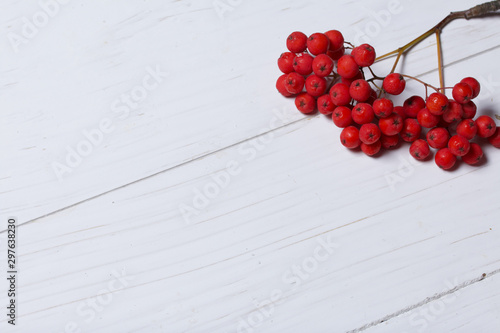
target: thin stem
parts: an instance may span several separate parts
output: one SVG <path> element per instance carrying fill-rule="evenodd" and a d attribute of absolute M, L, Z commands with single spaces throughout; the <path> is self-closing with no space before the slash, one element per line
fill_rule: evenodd
<path fill-rule="evenodd" d="M 440 36 L 441 30 L 437 29 L 435 33 L 436 35 L 437 47 L 438 67 L 439 72 L 440 88 L 441 91 L 444 91 L 444 77 L 443 72 L 442 53 L 441 40 Z"/>
<path fill-rule="evenodd" d="M 437 91 L 438 93 L 439 91 L 439 89 L 419 79 L 415 77 L 403 74 L 401 74 L 403 77 L 411 79 L 416 81 L 420 83 Z"/>
<path fill-rule="evenodd" d="M 496 0 L 481 4 L 464 11 L 452 12 L 432 28 L 420 36 L 403 46 L 395 50 L 385 54 L 376 58 L 375 61 L 378 61 L 397 54 L 398 56 L 395 63 L 394 68 L 395 68 L 400 57 L 408 50 L 436 32 L 438 30 L 442 30 L 447 24 L 456 19 L 460 18 L 470 20 L 468 19 L 484 16 L 490 13 L 492 13 L 500 9 L 500 0 Z"/>

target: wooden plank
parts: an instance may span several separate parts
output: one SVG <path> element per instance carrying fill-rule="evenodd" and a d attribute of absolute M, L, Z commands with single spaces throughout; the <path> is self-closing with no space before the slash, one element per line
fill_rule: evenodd
<path fill-rule="evenodd" d="M 0 174 L 1 198 L 4 214 L 16 214 L 22 222 L 30 220 L 159 172 L 164 171 L 254 136 L 267 127 L 271 110 L 289 104 L 276 94 L 273 85 L 277 75 L 276 58 L 284 49 L 283 39 L 294 28 L 309 33 L 335 28 L 341 29 L 348 38 L 365 41 L 370 28 L 369 39 L 382 53 L 402 44 L 436 22 L 451 10 L 471 7 L 476 1 L 456 1 L 456 8 L 436 8 L 430 13 L 426 8 L 433 2 L 403 3 L 384 22 L 381 17 L 392 8 L 391 2 L 376 4 L 368 1 L 336 3 L 305 3 L 280 0 L 268 3 L 244 2 L 219 17 L 211 2 L 157 1 L 138 4 L 131 2 L 109 2 L 91 3 L 75 1 L 59 6 L 57 13 L 14 51 L 8 38 L 3 39 L 1 86 L 5 89 L 2 95 L 1 149 L 4 160 Z M 450 63 L 499 45 L 498 20 L 489 19 L 455 22 L 444 31 L 445 62 Z M 9 36 L 22 34 L 25 25 L 43 10 L 38 4 L 12 1 L 5 4 L 0 14 L 0 21 Z M 120 97 L 133 91 L 137 94 L 150 73 L 156 70 L 169 73 L 156 88 L 152 89 L 136 109 L 126 108 Z M 433 42 L 429 41 L 415 49 L 415 56 L 404 64 L 409 72 L 419 74 L 435 68 Z M 67 165 L 67 158 L 75 163 L 70 174 L 62 172 L 63 181 L 59 182 L 53 169 L 55 162 Z M 80 160 L 69 152 L 79 147 L 92 152 Z M 85 147 L 84 131 L 93 134 L 95 144 Z M 94 130 L 111 128 L 100 137 Z M 417 24 L 407 19 L 411 15 L 419 18 Z"/>

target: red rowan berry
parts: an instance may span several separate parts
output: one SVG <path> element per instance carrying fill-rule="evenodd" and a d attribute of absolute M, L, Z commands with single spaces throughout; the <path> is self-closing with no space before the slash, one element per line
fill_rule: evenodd
<path fill-rule="evenodd" d="M 405 100 L 403 107 L 406 117 L 411 118 L 416 118 L 418 114 L 418 112 L 426 106 L 426 104 L 423 98 L 415 95 L 416 96 L 412 96 Z"/>
<path fill-rule="evenodd" d="M 362 142 L 360 146 L 361 146 L 361 150 L 367 155 L 369 156 L 373 156 L 377 154 L 381 149 L 382 145 L 380 141 L 380 140 L 371 144 L 367 144 Z"/>
<path fill-rule="evenodd" d="M 426 159 L 430 154 L 430 149 L 428 144 L 425 140 L 421 139 L 418 139 L 412 143 L 409 149 L 411 155 L 416 159 L 421 161 Z"/>
<path fill-rule="evenodd" d="M 358 79 L 353 82 L 350 86 L 349 91 L 350 96 L 355 100 L 359 102 L 364 102 L 368 100 L 371 94 L 371 88 L 369 84 L 366 80 L 362 79 Z"/>
<path fill-rule="evenodd" d="M 470 144 L 468 140 L 464 137 L 460 135 L 455 135 L 450 138 L 450 139 L 448 143 L 448 147 L 451 152 L 452 153 L 457 156 L 463 156 L 468 153 L 470 148 Z"/>
<path fill-rule="evenodd" d="M 497 127 L 494 121 L 491 117 L 484 115 L 479 117 L 478 117 L 475 122 L 478 129 L 477 135 L 482 138 L 487 138 L 491 136 L 495 133 Z"/>
<path fill-rule="evenodd" d="M 352 120 L 351 109 L 345 106 L 337 106 L 334 110 L 332 114 L 332 119 L 334 123 L 337 127 L 344 128 L 351 125 L 352 124 Z"/>
<path fill-rule="evenodd" d="M 384 118 L 389 117 L 392 113 L 394 108 L 393 103 L 390 99 L 385 98 L 381 98 L 375 100 L 372 105 L 375 115 L 380 118 Z"/>
<path fill-rule="evenodd" d="M 352 50 L 351 54 L 354 58 L 354 59 L 358 66 L 363 67 L 367 67 L 372 65 L 373 64 L 376 57 L 376 54 L 374 49 L 371 45 L 367 44 L 363 44 L 357 47 L 356 47 Z"/>
<path fill-rule="evenodd" d="M 328 76 L 332 71 L 334 66 L 334 62 L 333 61 L 328 55 L 324 54 L 320 54 L 313 60 L 312 65 L 313 72 L 317 75 L 323 77 Z"/>
<path fill-rule="evenodd" d="M 379 140 L 381 135 L 381 133 L 380 128 L 375 124 L 371 123 L 367 123 L 362 125 L 359 131 L 359 137 L 362 142 L 366 144 L 372 144 Z"/>
<path fill-rule="evenodd" d="M 469 85 L 472 89 L 472 99 L 476 98 L 479 95 L 480 91 L 480 84 L 475 78 L 471 77 L 468 77 L 461 80 L 461 83 L 465 83 Z"/>
<path fill-rule="evenodd" d="M 421 127 L 417 120 L 412 118 L 408 118 L 404 120 L 403 127 L 402 131 L 400 133 L 403 140 L 407 142 L 412 142 L 420 138 L 421 132 Z"/>
<path fill-rule="evenodd" d="M 287 74 L 282 74 L 278 79 L 276 83 L 276 87 L 277 89 L 283 96 L 288 97 L 294 95 L 288 91 L 285 85 L 286 81 L 286 78 Z"/>
<path fill-rule="evenodd" d="M 332 101 L 335 105 L 342 106 L 349 104 L 351 100 L 351 97 L 349 93 L 349 88 L 350 87 L 343 83 L 338 82 L 340 83 L 335 84 L 330 90 L 330 96 L 332 100 Z"/>
<path fill-rule="evenodd" d="M 383 134 L 389 136 L 393 136 L 399 134 L 402 130 L 404 125 L 404 121 L 402 117 L 398 114 L 397 113 L 393 113 L 388 117 L 379 119 L 379 126 Z"/>
<path fill-rule="evenodd" d="M 325 33 L 325 34 L 328 38 L 330 42 L 330 47 L 328 48 L 332 51 L 337 51 L 343 48 L 344 46 L 344 38 L 341 32 L 337 30 L 330 30 Z"/>
<path fill-rule="evenodd" d="M 437 149 L 441 149 L 447 147 L 450 136 L 448 130 L 442 127 L 437 127 L 430 130 L 429 131 L 426 136 L 428 142 L 431 147 Z"/>
<path fill-rule="evenodd" d="M 303 76 L 295 72 L 294 72 L 287 74 L 285 80 L 285 86 L 288 92 L 292 94 L 296 94 L 300 93 L 303 89 L 304 88 L 305 80 Z"/>
<path fill-rule="evenodd" d="M 295 100 L 295 104 L 298 110 L 304 114 L 308 114 L 312 113 L 315 109 L 316 105 L 316 101 L 314 97 L 307 93 L 302 93 L 297 96 Z"/>
<path fill-rule="evenodd" d="M 298 53 L 303 52 L 306 50 L 307 46 L 307 37 L 304 33 L 296 31 L 289 35 L 286 42 L 287 46 L 290 52 L 294 53 Z"/>
<path fill-rule="evenodd" d="M 341 144 L 350 149 L 354 149 L 360 146 L 361 142 L 359 138 L 359 131 L 356 127 L 352 126 L 350 126 L 343 129 L 340 135 Z"/>
<path fill-rule="evenodd" d="M 311 74 L 313 70 L 312 66 L 314 59 L 310 54 L 306 53 L 300 53 L 295 56 L 293 63 L 293 69 L 298 73 L 302 75 L 307 75 Z"/>
<path fill-rule="evenodd" d="M 390 73 L 383 81 L 383 89 L 388 93 L 393 95 L 397 95 L 401 94 L 404 90 L 406 85 L 406 82 L 404 78 L 401 74 L 395 73 Z"/>
<path fill-rule="evenodd" d="M 318 97 L 322 95 L 326 92 L 327 87 L 327 83 L 325 79 L 325 78 L 313 74 L 308 77 L 307 78 L 305 84 L 306 91 L 312 96 L 314 97 Z"/>
<path fill-rule="evenodd" d="M 461 121 L 458 125 L 456 130 L 457 134 L 458 134 L 464 137 L 468 140 L 471 140 L 476 136 L 477 132 L 477 127 L 475 123 L 472 119 L 466 119 Z"/>
<path fill-rule="evenodd" d="M 315 55 L 324 54 L 328 51 L 330 42 L 328 38 L 325 34 L 321 33 L 313 33 L 307 40 L 307 48 L 311 54 Z"/>
<path fill-rule="evenodd" d="M 382 134 L 380 140 L 383 148 L 386 149 L 392 149 L 397 147 L 399 143 L 399 135 L 396 134 L 396 135 L 389 136 Z"/>
<path fill-rule="evenodd" d="M 424 108 L 419 111 L 417 115 L 417 119 L 421 126 L 427 128 L 432 128 L 436 126 L 439 122 L 440 119 L 439 116 L 436 116 L 431 113 L 430 112 L 427 108 Z"/>
<path fill-rule="evenodd" d="M 468 102 L 472 99 L 473 93 L 472 89 L 468 84 L 464 83 L 458 83 L 453 87 L 452 94 L 454 100 L 461 104 L 464 104 Z"/>
<path fill-rule="evenodd" d="M 470 165 L 474 165 L 480 162 L 483 156 L 483 152 L 481 147 L 476 143 L 471 143 L 469 152 L 466 155 L 462 156 L 462 160 L 466 163 Z"/>
<path fill-rule="evenodd" d="M 286 74 L 290 73 L 294 71 L 293 64 L 295 56 L 295 54 L 290 52 L 283 52 L 278 60 L 278 66 L 281 71 Z"/>
<path fill-rule="evenodd" d="M 440 93 L 432 93 L 428 98 L 426 102 L 426 106 L 431 113 L 438 116 L 444 114 L 444 113 L 448 107 L 449 101 L 447 97 L 444 94 Z"/>
<path fill-rule="evenodd" d="M 354 78 L 359 72 L 359 68 L 354 59 L 351 55 L 344 55 L 338 60 L 337 65 L 337 71 L 340 76 L 348 79 L 350 78 Z"/>
<path fill-rule="evenodd" d="M 442 148 L 436 153 L 435 158 L 435 162 L 438 166 L 444 170 L 447 170 L 452 168 L 455 164 L 457 159 L 455 155 L 452 154 L 448 148 Z"/>
<path fill-rule="evenodd" d="M 373 109 L 369 104 L 365 103 L 359 103 L 353 108 L 352 113 L 352 117 L 353 121 L 360 125 L 366 124 L 372 122 L 374 119 L 374 114 Z"/>
<path fill-rule="evenodd" d="M 327 94 L 320 96 L 317 100 L 317 107 L 319 112 L 325 115 L 329 115 L 333 112 L 336 107 L 336 105 L 332 102 L 330 97 L 329 94 Z"/>

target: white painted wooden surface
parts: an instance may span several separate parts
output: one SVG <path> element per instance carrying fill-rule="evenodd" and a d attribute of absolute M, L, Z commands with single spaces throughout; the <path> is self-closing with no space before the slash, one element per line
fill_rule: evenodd
<path fill-rule="evenodd" d="M 1 153 L 2 253 L 5 245 L 6 217 L 13 215 L 19 219 L 20 267 L 19 324 L 13 329 L 1 314 L 1 332 L 346 332 L 350 331 L 397 332 L 499 332 L 498 274 L 500 267 L 498 220 L 500 216 L 498 197 L 500 150 L 487 147 L 487 163 L 479 167 L 460 166 L 454 173 L 441 172 L 432 162 L 408 164 L 410 158 L 404 147 L 374 160 L 342 149 L 338 141 L 339 131 L 324 116 L 304 117 L 293 109 L 293 103 L 275 93 L 276 59 L 284 49 L 284 38 L 295 29 L 309 33 L 337 28 L 352 42 L 361 30 L 380 28 L 369 40 L 381 54 L 402 45 L 437 22 L 450 11 L 470 8 L 477 1 L 456 1 L 447 8 L 428 9 L 434 1 L 400 2 L 401 12 L 377 22 L 376 13 L 389 8 L 391 2 L 235 1 L 221 19 L 211 1 L 103 1 L 94 3 L 75 0 L 60 6 L 58 12 L 14 53 L 8 37 L 22 32 L 24 16 L 30 19 L 42 10 L 37 2 L 3 1 L 0 12 L 3 39 L 0 57 Z M 484 84 L 478 105 L 482 114 L 500 113 L 497 62 L 500 52 L 500 18 L 452 22 L 443 33 L 447 84 L 473 74 Z M 64 163 L 67 146 L 75 150 L 85 137 L 83 131 L 95 130 L 104 118 L 114 127 L 78 166 L 59 181 L 51 166 L 53 162 Z M 404 71 L 437 83 L 434 40 L 430 39 L 417 47 L 404 63 Z M 168 73 L 129 114 L 114 112 L 122 96 L 142 85 L 151 69 Z M 439 303 L 439 295 L 450 298 L 456 288 L 460 296 L 424 328 L 408 319 L 416 312 Z M 205 188 L 215 193 L 188 217 L 180 211 L 194 205 Z M 403 175 L 404 181 L 391 186 L 386 175 Z M 407 93 L 423 93 L 421 86 L 411 83 Z M 389 71 L 390 61 L 376 65 L 378 72 Z M 1 300 L 4 305 L 7 295 L 2 284 Z M 296 266 L 310 271 L 297 274 Z"/>

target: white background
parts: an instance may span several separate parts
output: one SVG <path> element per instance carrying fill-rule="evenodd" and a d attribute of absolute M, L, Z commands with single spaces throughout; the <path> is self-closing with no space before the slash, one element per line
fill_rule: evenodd
<path fill-rule="evenodd" d="M 499 184 L 500 150 L 485 145 L 486 162 L 477 168 L 462 164 L 451 172 L 443 172 L 432 162 L 412 162 L 407 145 L 373 159 L 340 146 L 339 131 L 326 116 L 301 116 L 291 101 L 280 96 L 273 85 L 280 74 L 276 64 L 289 33 L 298 29 L 308 34 L 340 29 L 348 42 L 373 44 L 379 55 L 397 48 L 430 28 L 450 12 L 469 8 L 479 1 L 387 1 L 221 1 L 227 10 L 219 13 L 212 0 L 194 1 L 69 1 L 63 3 L 5 0 L 0 3 L 0 122 L 1 172 L 0 176 L 1 258 L 5 258 L 7 217 L 18 217 L 18 315 L 16 327 L 6 324 L 7 282 L 1 284 L 0 332 L 500 332 L 500 283 Z M 500 114 L 500 76 L 498 72 L 500 19 L 496 17 L 451 22 L 442 33 L 446 82 L 449 87 L 465 76 L 476 76 L 483 86 L 477 102 L 479 114 Z M 438 85 L 435 39 L 430 38 L 411 51 L 398 70 Z M 423 87 L 412 81 L 398 103 L 413 94 L 425 94 Z M 148 94 L 136 105 L 127 106 L 122 98 L 142 92 Z M 374 66 L 379 76 L 388 73 L 393 61 L 387 60 Z M 87 153 L 82 158 L 68 156 L 80 148 Z M 55 166 L 67 165 L 64 174 L 53 171 Z M 88 145 L 85 133 L 93 136 L 95 144 Z M 150 71 L 162 72 L 155 82 Z"/>

